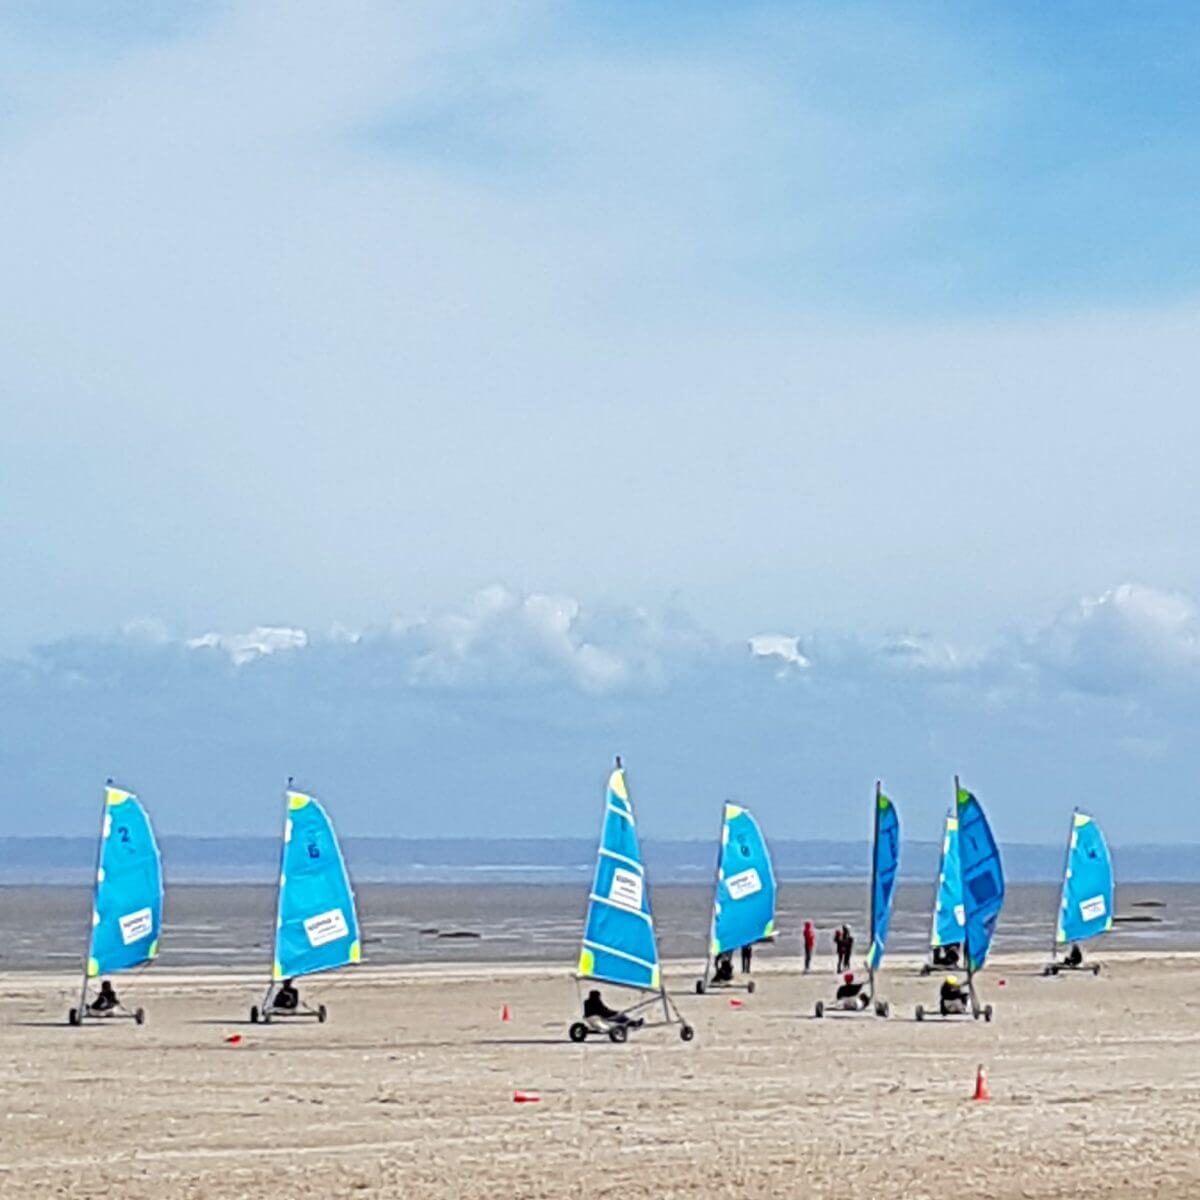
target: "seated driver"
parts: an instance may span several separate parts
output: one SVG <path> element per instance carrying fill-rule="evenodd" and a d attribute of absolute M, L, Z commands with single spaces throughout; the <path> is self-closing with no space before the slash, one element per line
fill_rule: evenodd
<path fill-rule="evenodd" d="M 727 983 L 732 981 L 734 975 L 732 952 L 726 951 L 718 955 L 714 961 L 713 970 L 713 980 L 717 983 Z"/>
<path fill-rule="evenodd" d="M 1077 968 L 1083 963 L 1083 954 L 1078 944 L 1072 944 L 1063 961 L 1067 967 Z"/>
<path fill-rule="evenodd" d="M 950 975 L 942 983 L 939 995 L 940 1008 L 943 1015 L 954 1009 L 963 1010 L 966 1005 L 968 997 L 956 976 Z"/>
<path fill-rule="evenodd" d="M 106 1013 L 115 1010 L 119 1005 L 119 1000 L 110 980 L 103 980 L 100 986 L 99 992 L 88 1008 L 94 1013 Z"/>
<path fill-rule="evenodd" d="M 835 997 L 836 1001 L 852 1001 L 859 1002 L 865 998 L 862 994 L 862 984 L 855 981 L 853 972 L 846 972 L 843 977 L 843 981 L 836 990 Z"/>
<path fill-rule="evenodd" d="M 293 979 L 289 978 L 283 982 L 277 991 L 273 1000 L 273 1007 L 282 1010 L 293 1011 L 297 1009 L 299 1004 L 299 994 Z"/>
<path fill-rule="evenodd" d="M 639 1028 L 643 1023 L 643 1019 L 631 1019 L 625 1013 L 609 1008 L 604 1002 L 599 989 L 592 989 L 584 1001 L 583 1012 L 585 1019 L 598 1019 L 617 1025 L 626 1025 L 631 1028 Z"/>

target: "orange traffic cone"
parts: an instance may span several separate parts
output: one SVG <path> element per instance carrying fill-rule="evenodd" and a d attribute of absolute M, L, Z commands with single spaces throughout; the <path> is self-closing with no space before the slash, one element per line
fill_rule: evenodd
<path fill-rule="evenodd" d="M 511 1022 L 511 1017 L 509 1007 L 505 1002 L 502 1008 L 501 1019 L 502 1022 Z"/>
<path fill-rule="evenodd" d="M 513 1094 L 513 1102 L 518 1104 L 531 1103 L 537 1103 L 541 1101 L 540 1093 L 530 1091 L 515 1090 Z"/>
<path fill-rule="evenodd" d="M 972 1099 L 975 1101 L 989 1101 L 991 1098 L 987 1085 L 986 1071 L 981 1063 L 977 1069 L 977 1073 L 975 1091 Z"/>

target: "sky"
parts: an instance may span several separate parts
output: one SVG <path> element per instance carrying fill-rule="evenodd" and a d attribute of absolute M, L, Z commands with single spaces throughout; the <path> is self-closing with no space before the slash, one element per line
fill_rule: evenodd
<path fill-rule="evenodd" d="M 1190 6 L 822 4 L 305 4 L 0 4 L 0 556 L 8 583 L 0 624 L 0 770 L 24 804 L 12 832 L 75 832 L 105 774 L 157 796 L 161 823 L 174 832 L 267 831 L 276 814 L 255 799 L 294 772 L 337 799 L 353 832 L 588 832 L 604 763 L 619 749 L 648 793 L 641 819 L 659 835 L 707 833 L 713 804 L 732 792 L 766 811 L 781 835 L 854 836 L 866 821 L 853 801 L 879 774 L 908 789 L 916 823 L 935 827 L 954 769 L 992 789 L 1008 839 L 1055 840 L 1069 804 L 1091 802 L 1126 840 L 1200 838 L 1185 789 L 1199 684 L 1196 556 L 1200 238 L 1191 203 L 1200 182 L 1200 35 Z"/>

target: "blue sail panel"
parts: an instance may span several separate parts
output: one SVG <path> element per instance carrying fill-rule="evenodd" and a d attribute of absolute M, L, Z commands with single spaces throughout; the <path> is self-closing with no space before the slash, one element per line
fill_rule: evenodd
<path fill-rule="evenodd" d="M 900 830 L 897 810 L 893 802 L 880 791 L 876 798 L 875 829 L 873 852 L 871 892 L 871 941 L 867 957 L 867 965 L 872 970 L 878 969 L 882 961 L 887 940 L 898 868 L 900 848 Z"/>
<path fill-rule="evenodd" d="M 157 956 L 162 919 L 163 890 L 161 858 L 148 815 L 136 795 L 108 785 L 93 905 L 92 926 L 87 965 L 89 978 L 137 967 Z"/>
<path fill-rule="evenodd" d="M 713 916 L 710 952 L 712 956 L 738 949 L 774 934 L 776 884 L 769 852 L 759 826 L 749 810 L 733 804 L 725 804 L 721 848 Z"/>
<path fill-rule="evenodd" d="M 983 810 L 976 797 L 960 787 L 957 793 L 957 812 L 959 827 L 959 846 L 964 908 L 964 938 L 968 968 L 973 972 L 982 969 L 988 954 L 1005 896 L 1005 883 L 999 850 Z"/>
<path fill-rule="evenodd" d="M 657 990 L 661 985 L 658 956 L 645 871 L 643 867 L 633 811 L 622 769 L 618 767 L 610 776 L 606 792 L 604 817 L 596 867 L 588 904 L 578 968 L 579 976 L 645 990 Z"/>
<path fill-rule="evenodd" d="M 1074 816 L 1061 899 L 1056 937 L 1058 943 L 1078 942 L 1108 931 L 1112 924 L 1113 902 L 1113 874 L 1111 858 L 1103 835 L 1098 825 L 1090 815 L 1076 810 Z"/>
<path fill-rule="evenodd" d="M 336 834 L 325 810 L 315 797 L 289 790 L 280 879 L 273 976 L 278 981 L 336 968 L 361 960 L 360 936 L 353 892 Z"/>
<path fill-rule="evenodd" d="M 964 909 L 959 849 L 958 818 L 952 813 L 946 816 L 939 871 L 930 946 L 937 947 L 961 944 L 964 939 L 965 913 Z"/>

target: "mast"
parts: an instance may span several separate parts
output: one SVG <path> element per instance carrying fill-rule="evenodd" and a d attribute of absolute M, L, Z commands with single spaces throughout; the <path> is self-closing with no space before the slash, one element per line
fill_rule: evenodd
<path fill-rule="evenodd" d="M 963 948 L 967 971 L 968 990 L 973 1014 L 978 1011 L 978 1004 L 975 992 L 973 978 L 974 973 L 972 959 L 969 931 L 969 925 L 964 919 L 963 940 Z M 960 780 L 957 773 L 954 777 L 954 811 L 957 818 L 959 811 Z M 960 872 L 962 860 L 962 846 L 960 841 L 959 851 L 960 855 Z M 960 823 L 960 837 L 962 831 Z"/>
<path fill-rule="evenodd" d="M 108 816 L 108 789 L 113 786 L 113 780 L 110 776 L 106 781 L 103 795 L 92 885 L 93 902 L 88 920 L 88 933 L 85 943 L 85 951 L 78 1013 L 81 1021 L 84 1013 L 89 975 L 88 971 L 95 926 L 95 917 L 98 911 L 97 905 L 100 880 L 99 876 L 101 868 L 106 824 Z"/>
<path fill-rule="evenodd" d="M 710 931 L 709 942 L 706 952 L 705 978 L 707 982 L 710 968 L 713 962 L 713 954 L 712 947 L 715 940 L 717 916 L 721 878 L 721 865 L 723 857 L 726 822 L 725 818 L 727 801 L 721 804 L 721 820 L 718 837 L 714 878 L 713 902 L 710 923 Z"/>
<path fill-rule="evenodd" d="M 1064 863 L 1059 903 L 1052 934 L 1051 959 L 1052 966 L 1056 961 L 1057 955 L 1057 935 L 1060 924 L 1063 918 L 1063 903 L 1066 898 L 1067 893 L 1068 873 L 1070 869 L 1070 859 L 1071 847 L 1075 826 L 1075 816 L 1079 810 L 1077 805 L 1072 811 L 1064 856 Z"/>
<path fill-rule="evenodd" d="M 287 828 L 289 817 L 290 793 L 292 789 L 294 777 L 289 776 L 285 787 L 283 813 L 284 819 L 280 840 L 279 866 L 276 882 L 277 893 L 276 922 L 271 944 L 272 948 L 271 965 L 269 973 L 269 981 L 262 1008 L 267 1007 L 275 987 L 274 969 L 277 958 L 281 924 L 283 883 L 287 840 Z"/>
<path fill-rule="evenodd" d="M 869 895 L 869 946 L 867 960 L 869 993 L 870 999 L 874 1001 L 875 985 L 874 961 L 876 910 L 876 893 L 878 858 L 881 782 L 877 779 L 875 789 L 875 798 L 873 820 L 872 862 Z"/>

